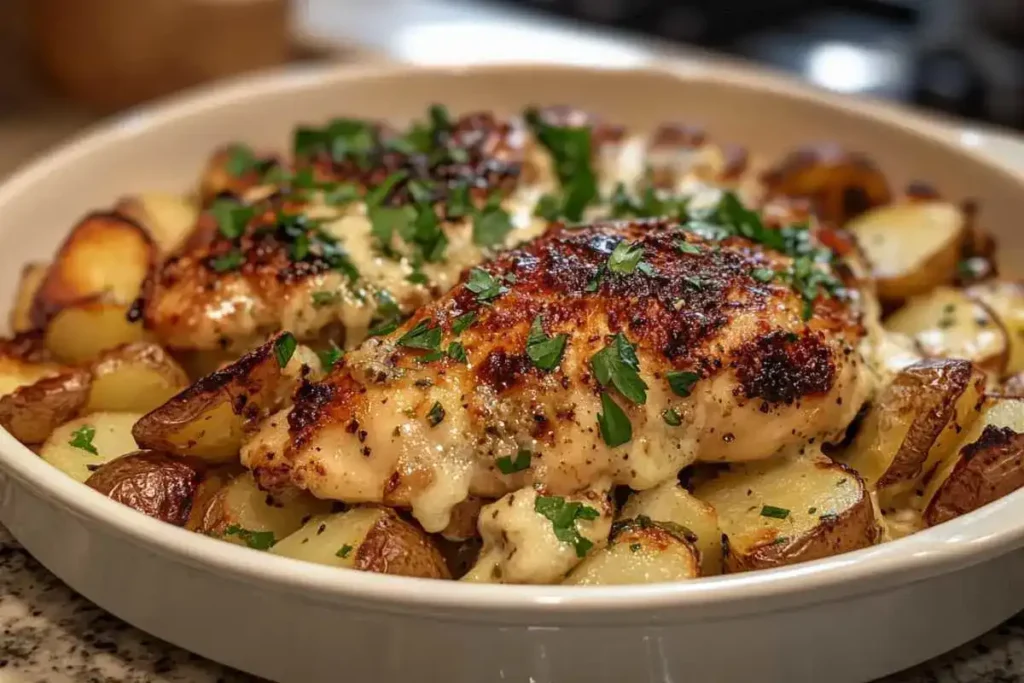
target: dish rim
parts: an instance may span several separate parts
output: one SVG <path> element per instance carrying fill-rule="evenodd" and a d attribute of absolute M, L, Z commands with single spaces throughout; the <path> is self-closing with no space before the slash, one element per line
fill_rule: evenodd
<path fill-rule="evenodd" d="M 1024 518 L 1024 491 L 1018 491 L 969 514 L 896 541 L 806 563 L 760 571 L 665 584 L 584 587 L 470 584 L 348 571 L 254 551 L 157 521 L 111 500 L 50 466 L 6 432 L 0 429 L 0 481 L 10 475 L 31 491 L 75 516 L 174 561 L 252 583 L 271 584 L 290 593 L 401 611 L 429 609 L 487 620 L 519 613 L 536 617 L 598 612 L 642 612 L 650 609 L 730 606 L 733 611 L 752 612 L 769 596 L 783 601 L 778 605 L 807 604 L 891 588 L 974 564 L 1024 545 L 1024 525 L 1015 526 L 1012 520 Z M 432 75 L 542 69 L 569 78 L 578 73 L 655 73 L 685 82 L 709 81 L 751 91 L 767 91 L 833 112 L 838 110 L 895 129 L 923 144 L 937 145 L 951 155 L 965 157 L 1013 180 L 1024 194 L 1024 174 L 952 140 L 946 128 L 895 106 L 837 95 L 778 78 L 721 66 L 700 65 L 677 68 L 665 64 L 626 68 L 581 67 L 564 65 L 500 64 L 455 67 L 378 64 L 359 66 L 328 64 L 291 66 L 200 87 L 136 108 L 101 122 L 40 155 L 0 183 L 0 209 L 14 197 L 42 183 L 51 169 L 74 163 L 122 137 L 143 135 L 156 124 L 170 124 L 249 96 L 285 93 L 317 83 L 322 88 L 341 87 L 347 82 L 386 77 L 428 77 Z M 695 618 L 701 610 L 691 609 L 689 618 Z"/>

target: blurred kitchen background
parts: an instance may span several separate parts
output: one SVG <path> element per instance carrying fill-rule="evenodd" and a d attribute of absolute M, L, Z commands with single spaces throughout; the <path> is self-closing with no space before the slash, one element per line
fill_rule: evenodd
<path fill-rule="evenodd" d="M 892 99 L 989 124 L 1024 130 L 1024 0 L 525 0 L 0 0 L 0 176 L 28 156 L 109 112 L 201 82 L 285 62 L 328 59 L 351 62 L 391 60 L 438 64 L 526 61 L 625 66 L 667 61 L 723 60 L 783 71 L 833 91 Z"/>

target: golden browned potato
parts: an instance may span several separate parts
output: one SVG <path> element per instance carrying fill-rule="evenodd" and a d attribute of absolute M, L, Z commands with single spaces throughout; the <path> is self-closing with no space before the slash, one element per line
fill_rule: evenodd
<path fill-rule="evenodd" d="M 570 585 L 614 585 L 671 582 L 701 577 L 701 554 L 695 545 L 696 539 L 688 529 L 668 522 L 658 522 L 641 515 L 634 519 L 627 519 L 616 523 L 613 527 L 608 546 L 589 555 L 570 573 L 563 583 Z"/>
<path fill-rule="evenodd" d="M 202 477 L 202 462 L 192 462 L 151 451 L 139 451 L 121 456 L 101 466 L 85 481 L 87 485 L 114 500 L 156 519 L 182 527 L 188 519 L 196 492 Z"/>
<path fill-rule="evenodd" d="M 985 386 L 986 376 L 968 361 L 960 359 L 927 359 L 903 369 L 874 401 L 855 439 L 846 450 L 845 462 L 859 473 L 869 489 L 878 490 L 881 507 L 888 508 L 898 496 L 908 493 L 918 485 L 923 475 L 949 454 L 963 430 L 969 428 L 977 417 Z"/>
<path fill-rule="evenodd" d="M 22 268 L 13 305 L 9 317 L 9 323 L 13 332 L 18 333 L 24 332 L 34 329 L 31 313 L 36 294 L 46 276 L 49 266 L 42 263 L 29 263 Z"/>
<path fill-rule="evenodd" d="M 722 537 L 717 514 L 712 506 L 694 496 L 672 479 L 650 490 L 631 494 L 619 514 L 620 519 L 631 519 L 643 516 L 655 521 L 671 523 L 689 530 L 694 536 L 693 544 L 701 555 L 701 576 L 715 575 L 722 573 Z"/>
<path fill-rule="evenodd" d="M 136 413 L 97 413 L 70 421 L 56 429 L 42 445 L 39 454 L 43 459 L 80 482 L 85 482 L 94 471 L 104 464 L 122 455 L 138 450 L 138 446 L 132 436 L 131 428 L 140 415 Z"/>
<path fill-rule="evenodd" d="M 969 295 L 987 305 L 999 319 L 1006 330 L 1009 342 L 1009 356 L 1005 373 L 1014 374 L 1024 371 L 1024 286 L 1021 282 L 1004 280 L 990 280 L 970 286 L 967 290 Z"/>
<path fill-rule="evenodd" d="M 926 525 L 933 526 L 975 510 L 1024 486 L 1024 398 L 993 396 L 987 398 L 980 417 L 971 429 L 966 432 L 956 451 L 941 463 L 929 482 L 924 494 L 925 505 L 923 516 Z"/>
<path fill-rule="evenodd" d="M 277 406 L 292 385 L 282 371 L 282 365 L 298 361 L 294 356 L 294 337 L 282 332 L 228 366 L 201 379 L 140 419 L 133 430 L 136 438 L 143 447 L 176 455 L 195 456 L 214 463 L 231 461 L 237 459 L 247 425 L 256 422 Z"/>
<path fill-rule="evenodd" d="M 358 506 L 346 512 L 312 518 L 297 531 L 276 544 L 271 551 L 275 554 L 316 563 L 378 573 L 429 578 L 450 579 L 450 574 L 442 555 L 432 539 L 419 527 L 401 518 L 393 509 L 381 506 Z"/>
<path fill-rule="evenodd" d="M 962 290 L 940 286 L 928 294 L 910 299 L 905 306 L 885 321 L 886 330 L 910 336 L 924 356 L 961 358 L 969 360 L 996 377 L 1003 375 L 1008 356 L 1009 344 L 1006 331 L 998 317 L 985 305 Z"/>
<path fill-rule="evenodd" d="M 92 383 L 85 412 L 121 411 L 148 412 L 161 405 L 188 386 L 189 380 L 183 369 L 158 345 L 147 342 L 137 342 L 103 352 L 92 365 Z"/>
<path fill-rule="evenodd" d="M 873 545 L 879 540 L 880 532 L 870 498 L 862 481 L 852 470 L 833 462 L 823 455 L 783 457 L 731 466 L 728 470 L 696 488 L 694 494 L 715 507 L 724 536 L 724 566 L 727 573 L 788 565 L 834 555 Z"/>
<path fill-rule="evenodd" d="M 52 356 L 44 347 L 41 336 L 37 333 L 33 332 L 19 335 L 10 339 L 0 339 L 0 395 L 9 394 L 20 387 L 30 385 L 45 377 L 51 377 L 66 371 L 67 367 L 55 362 Z"/>
<path fill-rule="evenodd" d="M 195 202 L 187 197 L 165 193 L 146 193 L 122 198 L 115 207 L 115 211 L 130 218 L 145 228 L 164 254 L 171 253 L 182 244 L 195 225 L 199 214 L 199 209 Z"/>
<path fill-rule="evenodd" d="M 138 295 L 144 280 L 155 266 L 158 255 L 154 244 L 146 231 L 130 219 L 115 213 L 92 213 L 74 227 L 57 252 L 55 259 L 38 289 L 32 306 L 31 321 L 34 327 L 44 328 L 54 315 L 66 307 L 100 298 L 109 303 L 129 306 Z"/>
<path fill-rule="evenodd" d="M 959 207 L 949 202 L 937 201 L 916 201 L 893 204 L 872 209 L 851 221 L 847 227 L 855 236 L 870 265 L 880 300 L 897 302 L 909 297 L 925 294 L 935 287 L 953 282 L 966 232 L 964 216 Z"/>
<path fill-rule="evenodd" d="M 69 363 L 83 363 L 94 360 L 103 352 L 123 345 L 144 340 L 148 336 L 140 323 L 128 321 L 129 305 L 100 300 L 77 303 L 63 308 L 51 319 L 45 330 L 44 343 L 58 360 Z"/>
<path fill-rule="evenodd" d="M 83 412 L 89 396 L 91 377 L 87 371 L 79 369 L 70 369 L 61 374 L 41 379 L 32 384 L 19 387 L 15 391 L 0 398 L 0 425 L 21 442 L 27 444 L 36 444 L 44 442 L 56 428 Z"/>
<path fill-rule="evenodd" d="M 832 225 L 840 226 L 867 210 L 890 202 L 891 194 L 888 181 L 874 163 L 864 155 L 849 152 L 834 144 L 820 144 L 806 147 L 793 152 L 780 163 L 762 175 L 762 181 L 769 196 L 779 195 L 808 198 L 813 202 L 817 216 Z"/>
<path fill-rule="evenodd" d="M 189 521 L 189 527 L 196 531 L 237 544 L 263 550 L 297 530 L 312 516 L 329 512 L 332 504 L 328 501 L 319 500 L 307 494 L 297 492 L 287 499 L 273 497 L 259 488 L 250 473 L 243 472 L 215 490 L 203 508 L 194 511 L 194 521 Z"/>

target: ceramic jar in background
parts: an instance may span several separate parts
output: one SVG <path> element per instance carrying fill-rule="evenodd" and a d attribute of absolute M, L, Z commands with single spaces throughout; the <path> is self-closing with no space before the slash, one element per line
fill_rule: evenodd
<path fill-rule="evenodd" d="M 29 4 L 33 46 L 41 66 L 63 93 L 91 107 L 103 110 L 116 109 L 210 80 L 282 63 L 289 57 L 288 0 L 31 0 Z"/>

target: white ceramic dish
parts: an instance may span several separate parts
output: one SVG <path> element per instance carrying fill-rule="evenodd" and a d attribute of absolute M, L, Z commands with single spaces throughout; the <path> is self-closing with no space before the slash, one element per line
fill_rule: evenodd
<path fill-rule="evenodd" d="M 674 584 L 591 588 L 466 585 L 345 571 L 271 556 L 199 536 L 143 516 L 84 487 L 43 462 L 5 433 L 0 433 L 0 520 L 48 568 L 85 596 L 136 626 L 207 657 L 281 682 L 302 683 L 338 680 L 561 683 L 567 681 L 864 681 L 922 661 L 973 637 L 1024 607 L 1024 493 L 1019 492 L 966 516 L 894 543 L 792 567 Z M 1015 220 L 1024 210 L 1024 179 L 953 143 L 939 128 L 878 105 L 858 104 L 729 71 L 608 71 L 547 67 L 496 67 L 447 70 L 378 67 L 281 72 L 206 90 L 116 119 L 38 161 L 0 186 L 0 300 L 9 300 L 20 263 L 49 254 L 77 216 L 130 191 L 183 188 L 194 179 L 208 150 L 230 138 L 283 148 L 291 125 L 343 113 L 405 119 L 437 100 L 459 111 L 478 107 L 510 112 L 528 103 L 573 103 L 638 128 L 671 119 L 705 122 L 716 139 L 742 142 L 771 159 L 806 141 L 832 139 L 871 154 L 896 182 L 925 177 L 953 196 L 981 199 L 986 226 L 1002 240 L 1004 266 L 1024 250 Z"/>

